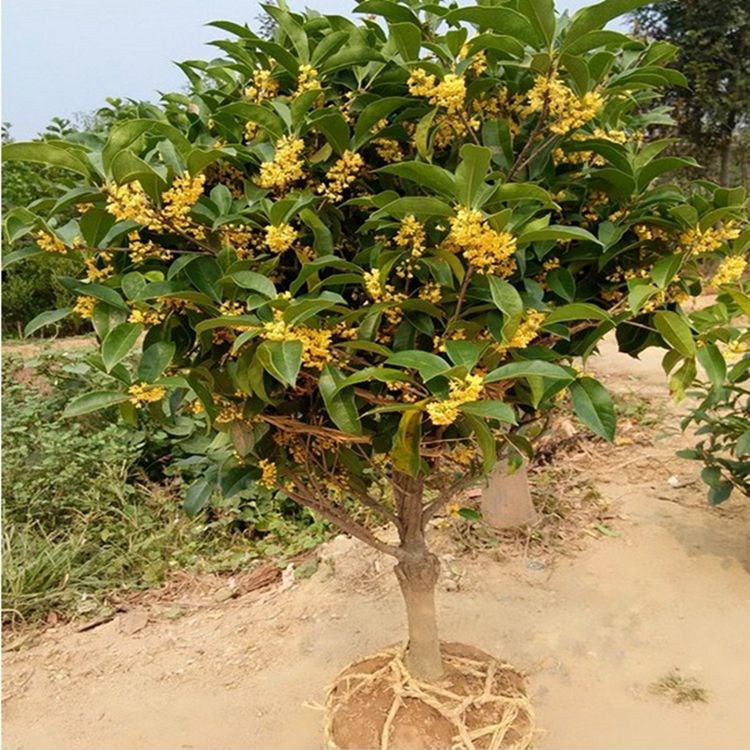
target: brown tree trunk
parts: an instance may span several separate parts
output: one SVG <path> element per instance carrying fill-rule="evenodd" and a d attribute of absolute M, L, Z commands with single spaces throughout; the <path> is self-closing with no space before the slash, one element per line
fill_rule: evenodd
<path fill-rule="evenodd" d="M 435 590 L 439 573 L 439 560 L 427 548 L 424 530 L 422 480 L 397 471 L 393 475 L 394 501 L 400 536 L 399 562 L 394 569 L 405 601 L 409 638 L 404 663 L 412 676 L 423 681 L 432 682 L 444 677 L 444 667 L 440 651 L 435 606 Z"/>
<path fill-rule="evenodd" d="M 435 589 L 439 572 L 439 562 L 436 556 L 424 549 L 424 554 L 405 558 L 395 566 L 395 571 L 405 601 L 408 625 L 408 644 L 405 656 L 405 664 L 411 675 L 416 678 L 428 682 L 439 680 L 445 674 L 440 650 L 435 605 Z"/>

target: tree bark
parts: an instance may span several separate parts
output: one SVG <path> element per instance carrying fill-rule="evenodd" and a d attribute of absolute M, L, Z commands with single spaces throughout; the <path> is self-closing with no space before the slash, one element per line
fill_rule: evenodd
<path fill-rule="evenodd" d="M 723 143 L 721 147 L 720 162 L 720 174 L 719 181 L 722 186 L 728 187 L 730 179 L 729 176 L 731 162 L 732 146 L 731 138 Z"/>
<path fill-rule="evenodd" d="M 436 681 L 444 677 L 444 667 L 440 651 L 435 606 L 435 590 L 439 573 L 439 562 L 437 557 L 428 550 L 425 537 L 425 522 L 423 518 L 423 480 L 395 470 L 392 479 L 395 511 L 399 521 L 400 545 L 398 551 L 399 562 L 394 569 L 404 598 L 408 624 L 408 643 L 405 656 L 405 664 L 411 675 L 416 678 L 428 682 Z"/>
<path fill-rule="evenodd" d="M 436 556 L 425 549 L 422 555 L 405 557 L 394 569 L 405 601 L 408 625 L 408 644 L 405 655 L 405 665 L 413 677 L 428 682 L 434 682 L 444 676 L 444 667 L 440 651 L 435 605 L 435 588 L 439 573 L 439 562 Z"/>

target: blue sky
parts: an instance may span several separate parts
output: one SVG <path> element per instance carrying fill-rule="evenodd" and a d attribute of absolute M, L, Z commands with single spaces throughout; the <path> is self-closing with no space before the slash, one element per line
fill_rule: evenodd
<path fill-rule="evenodd" d="M 204 24 L 217 18 L 252 24 L 260 13 L 258 2 L 251 0 L 5 0 L 3 4 L 2 35 L 2 120 L 12 124 L 11 133 L 16 140 L 28 139 L 43 129 L 53 116 L 70 117 L 78 113 L 92 111 L 103 105 L 107 96 L 156 100 L 160 91 L 174 90 L 184 84 L 183 74 L 171 61 L 212 57 L 215 51 L 205 43 L 227 35 Z M 300 9 L 306 5 L 320 11 L 347 14 L 356 3 L 344 0 L 290 0 L 291 8 Z M 557 0 L 558 10 L 574 10 L 591 3 L 586 0 Z"/>

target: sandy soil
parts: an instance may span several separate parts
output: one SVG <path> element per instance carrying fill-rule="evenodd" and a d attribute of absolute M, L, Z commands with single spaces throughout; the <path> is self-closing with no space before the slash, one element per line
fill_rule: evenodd
<path fill-rule="evenodd" d="M 649 444 L 628 444 L 580 452 L 574 459 L 581 472 L 593 477 L 617 517 L 607 524 L 616 536 L 591 535 L 576 556 L 526 555 L 499 561 L 488 555 L 453 557 L 447 530 L 435 530 L 449 569 L 437 599 L 444 639 L 468 642 L 513 663 L 528 674 L 540 729 L 539 748 L 724 748 L 750 747 L 746 681 L 750 624 L 750 505 L 737 499 L 718 511 L 706 508 L 697 466 L 673 457 L 683 439 L 674 431 L 675 415 L 668 407 Z M 94 629 L 78 633 L 75 625 L 56 626 L 4 658 L 4 747 L 11 749 L 120 750 L 259 748 L 282 750 L 320 747 L 322 690 L 346 664 L 392 643 L 403 632 L 404 618 L 389 560 L 341 536 L 320 550 L 321 563 L 313 577 L 220 603 L 209 593 L 179 601 L 145 603 Z M 612 353 L 598 370 L 615 390 L 645 394 L 664 393 L 657 355 L 639 363 Z M 675 670 L 708 691 L 708 702 L 678 705 L 648 690 L 651 684 Z M 675 490 L 666 480 L 673 475 L 681 486 Z"/>

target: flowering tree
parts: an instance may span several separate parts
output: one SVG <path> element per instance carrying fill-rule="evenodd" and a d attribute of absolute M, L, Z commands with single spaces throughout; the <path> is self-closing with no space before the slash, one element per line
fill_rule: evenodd
<path fill-rule="evenodd" d="M 595 353 L 600 338 L 615 330 L 621 349 L 634 355 L 648 346 L 663 346 L 673 391 L 684 391 L 694 377 L 699 350 L 732 338 L 730 319 L 750 302 L 738 285 L 750 236 L 743 228 L 745 193 L 701 183 L 689 198 L 665 178 L 692 160 L 660 156 L 668 141 L 643 143 L 641 130 L 670 117 L 658 103 L 658 87 L 682 82 L 681 75 L 663 66 L 675 50 L 667 43 L 646 44 L 602 28 L 611 18 L 640 4 L 637 0 L 606 0 L 567 19 L 556 19 L 551 0 L 516 0 L 476 6 L 364 0 L 362 22 L 268 6 L 277 24 L 271 41 L 234 22 L 213 24 L 235 38 L 216 42 L 226 58 L 181 64 L 190 82 L 190 93 L 169 95 L 149 115 L 115 123 L 107 137 L 85 133 L 58 140 L 5 146 L 5 159 L 47 162 L 78 176 L 77 184 L 59 197 L 9 212 L 5 230 L 12 241 L 33 232 L 37 243 L 15 255 L 82 254 L 87 278 L 63 280 L 78 296 L 76 306 L 40 315 L 29 330 L 72 313 L 91 319 L 102 346 L 93 363 L 112 377 L 112 389 L 84 395 L 69 406 L 71 416 L 117 404 L 128 420 L 141 408 L 178 433 L 186 412 L 204 421 L 216 467 L 188 489 L 186 506 L 197 513 L 218 489 L 229 495 L 253 480 L 277 489 L 395 560 L 409 622 L 408 669 L 422 680 L 435 680 L 444 674 L 433 604 L 439 563 L 426 544 L 424 529 L 443 504 L 486 474 L 501 454 L 528 452 L 544 414 L 569 393 L 578 417 L 601 437 L 612 439 L 616 421 L 611 397 L 600 383 L 571 365 Z M 694 327 L 679 305 L 697 293 L 714 257 L 722 263 L 715 279 L 724 289 L 710 326 Z M 398 541 L 392 544 L 350 510 L 352 498 L 397 529 Z M 55 218 L 73 204 L 79 217 L 61 225 Z"/>

